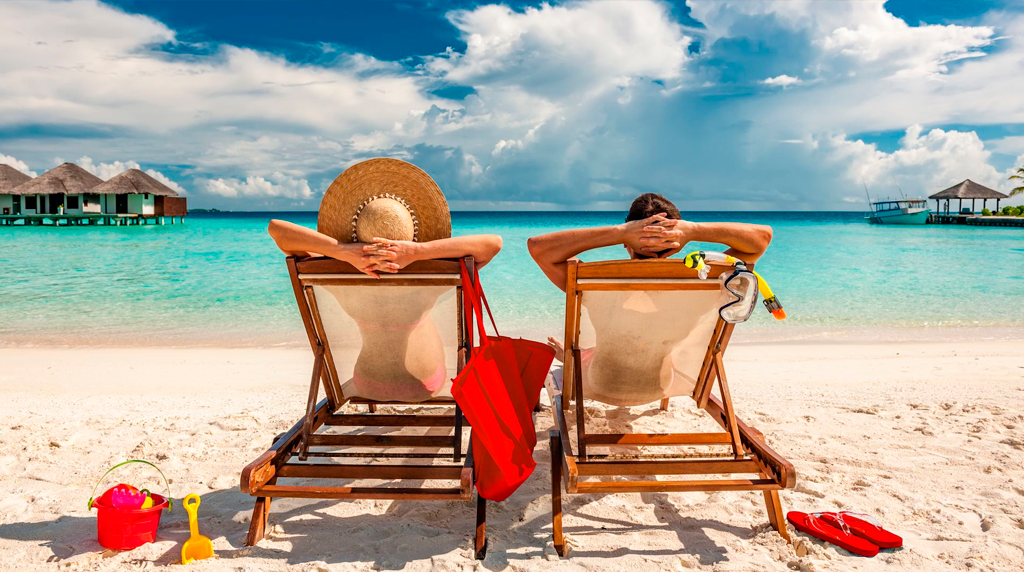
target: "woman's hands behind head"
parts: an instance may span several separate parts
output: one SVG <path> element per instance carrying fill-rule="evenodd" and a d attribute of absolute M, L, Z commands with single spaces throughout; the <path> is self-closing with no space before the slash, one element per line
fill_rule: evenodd
<path fill-rule="evenodd" d="M 419 245 L 411 241 L 398 241 L 377 237 L 373 243 L 362 245 L 363 254 L 361 261 L 375 272 L 395 273 L 417 260 L 416 254 Z"/>

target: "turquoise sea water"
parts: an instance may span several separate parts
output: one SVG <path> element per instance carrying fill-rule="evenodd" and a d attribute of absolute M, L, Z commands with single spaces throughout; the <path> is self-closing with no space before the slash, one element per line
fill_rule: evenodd
<path fill-rule="evenodd" d="M 181 225 L 136 227 L 30 228 L 0 227 L 0 344 L 205 345 L 301 345 L 305 343 L 283 259 L 264 229 L 271 218 L 280 218 L 315 227 L 315 213 L 194 213 Z M 743 339 L 827 339 L 841 337 L 866 339 L 954 338 L 961 335 L 1001 338 L 1024 329 L 1024 230 L 1011 228 L 893 227 L 866 224 L 859 213 L 700 212 L 683 214 L 694 220 L 752 222 L 771 225 L 776 233 L 773 244 L 758 266 L 784 303 L 790 319 L 777 323 L 762 309 L 736 332 Z M 541 213 L 453 213 L 455 235 L 490 232 L 504 236 L 505 249 L 483 272 L 483 283 L 504 334 L 536 336 L 560 333 L 564 295 L 549 283 L 530 258 L 525 244 L 529 236 L 567 227 L 620 223 L 622 213 L 602 212 Z M 585 254 L 584 260 L 622 258 L 626 251 L 619 246 Z"/>

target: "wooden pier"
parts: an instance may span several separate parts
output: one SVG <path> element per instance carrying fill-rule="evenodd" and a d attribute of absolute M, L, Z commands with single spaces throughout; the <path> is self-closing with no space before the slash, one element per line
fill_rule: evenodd
<path fill-rule="evenodd" d="M 1002 216 L 983 216 L 972 214 L 952 214 L 932 213 L 929 218 L 928 223 L 933 224 L 982 226 L 987 227 L 1013 227 L 1024 228 L 1024 217 Z"/>
<path fill-rule="evenodd" d="M 167 216 L 128 214 L 111 214 L 58 214 L 0 215 L 0 226 L 117 226 L 160 225 L 169 224 L 184 223 L 184 216 Z"/>

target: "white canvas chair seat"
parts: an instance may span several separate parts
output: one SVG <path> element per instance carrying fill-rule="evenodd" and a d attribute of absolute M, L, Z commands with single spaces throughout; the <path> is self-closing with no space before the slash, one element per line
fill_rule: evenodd
<path fill-rule="evenodd" d="M 760 432 L 740 421 L 734 412 L 722 358 L 734 328 L 719 317 L 718 309 L 733 298 L 717 279 L 726 269 L 712 268 L 709 280 L 702 280 L 680 260 L 621 261 L 586 263 L 570 260 L 566 290 L 565 358 L 562 370 L 554 370 L 547 383 L 557 427 L 551 434 L 553 527 L 556 551 L 566 554 L 562 530 L 561 497 L 563 485 L 566 493 L 667 492 L 733 490 L 763 491 L 771 525 L 788 540 L 777 490 L 794 486 L 793 466 L 766 445 Z M 691 397 L 693 406 L 704 410 L 723 431 L 691 433 L 617 433 L 587 431 L 586 399 L 614 406 L 637 406 L 659 401 L 665 410 L 671 397 Z M 712 393 L 717 381 L 718 395 Z"/>
<path fill-rule="evenodd" d="M 421 261 L 399 272 L 373 279 L 344 262 L 325 258 L 299 259 L 287 258 L 293 290 L 314 357 L 305 415 L 288 431 L 277 438 L 270 449 L 242 470 L 241 490 L 257 498 L 246 542 L 250 546 L 264 537 L 272 497 L 347 499 L 470 500 L 475 486 L 472 446 L 464 450 L 464 417 L 451 395 L 451 385 L 469 356 L 461 305 L 461 277 L 459 260 Z M 478 559 L 486 553 L 486 501 L 478 497 L 474 552 Z M 367 407 L 368 413 L 352 413 L 356 407 Z M 389 405 L 388 411 L 377 413 L 377 405 Z M 463 261 L 472 269 L 472 257 Z"/>
<path fill-rule="evenodd" d="M 668 398 L 693 394 L 708 345 L 718 319 L 718 308 L 724 304 L 728 296 L 723 290 L 684 291 L 584 291 L 581 295 L 580 336 L 578 344 L 582 354 L 582 379 L 587 399 L 613 405 L 627 406 L 642 405 Z M 552 375 L 552 387 L 561 390 L 561 372 L 557 370 Z"/>
<path fill-rule="evenodd" d="M 458 327 L 457 286 L 415 286 L 412 279 L 409 286 L 350 285 L 343 281 L 327 285 L 314 285 L 306 295 L 314 297 L 322 327 L 323 342 L 330 347 L 332 376 L 338 381 L 337 391 L 343 399 L 360 398 L 379 401 L 423 402 L 430 399 L 451 398 L 451 380 L 456 376 L 459 335 Z M 459 275 L 438 277 L 458 281 Z"/>

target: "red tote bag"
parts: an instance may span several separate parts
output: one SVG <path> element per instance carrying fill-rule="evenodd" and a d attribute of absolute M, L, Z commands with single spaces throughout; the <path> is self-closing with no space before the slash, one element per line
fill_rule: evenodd
<path fill-rule="evenodd" d="M 462 273 L 465 314 L 470 320 L 468 339 L 473 354 L 453 383 L 452 394 L 470 423 L 477 490 L 481 497 L 501 502 L 514 492 L 532 473 L 536 465 L 533 456 L 536 437 L 532 416 L 544 379 L 533 380 L 543 365 L 545 353 L 549 355 L 544 371 L 545 376 L 553 357 L 553 350 L 542 351 L 521 340 L 486 335 L 482 314 L 484 303 L 478 273 L 471 279 L 464 264 Z M 473 317 L 480 336 L 480 346 L 473 348 Z M 532 379 L 524 383 L 523 373 Z"/>
<path fill-rule="evenodd" d="M 496 335 L 487 337 L 491 341 L 510 342 L 514 347 L 517 366 L 520 372 L 521 384 L 524 391 L 527 405 L 527 410 L 517 410 L 521 420 L 527 429 L 526 434 L 532 452 L 536 444 L 536 435 L 531 413 L 536 409 L 546 379 L 555 356 L 555 350 L 547 344 L 521 338 L 514 339 L 498 335 L 497 327 L 482 287 L 478 270 L 474 269 L 473 285 L 475 286 L 475 300 L 482 302 Z M 481 327 L 481 338 L 486 335 Z"/>
<path fill-rule="evenodd" d="M 532 452 L 536 445 L 537 440 L 531 412 L 536 408 L 547 376 L 555 356 L 555 350 L 547 344 L 521 338 L 515 339 L 496 335 L 488 339 L 510 342 L 514 347 L 517 366 L 520 372 L 521 384 L 525 395 L 527 407 L 525 411 L 529 417 L 529 429 L 526 434 Z M 477 270 L 474 277 L 477 295 L 486 310 L 496 334 L 497 327 L 482 288 Z"/>

